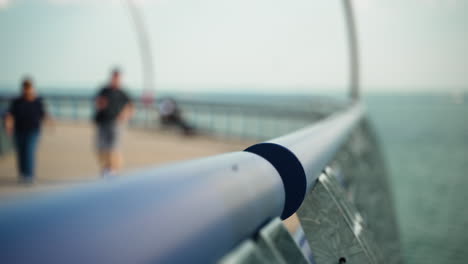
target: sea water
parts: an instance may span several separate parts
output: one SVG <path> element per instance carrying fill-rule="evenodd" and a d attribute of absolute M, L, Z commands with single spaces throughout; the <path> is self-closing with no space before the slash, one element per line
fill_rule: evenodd
<path fill-rule="evenodd" d="M 368 106 L 369 114 L 379 134 L 390 172 L 397 212 L 401 230 L 402 246 L 407 263 L 468 263 L 468 256 L 466 246 L 468 242 L 468 207 L 468 102 L 461 102 L 443 94 L 435 95 L 419 95 L 368 96 L 365 100 Z"/>

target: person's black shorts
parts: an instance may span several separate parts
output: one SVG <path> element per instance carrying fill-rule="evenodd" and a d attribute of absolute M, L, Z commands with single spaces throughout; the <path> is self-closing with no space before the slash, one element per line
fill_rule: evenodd
<path fill-rule="evenodd" d="M 98 151 L 111 151 L 115 150 L 119 148 L 121 144 L 121 137 L 124 129 L 123 125 L 114 123 L 109 123 L 107 124 L 101 124 L 97 125 L 96 147 Z"/>

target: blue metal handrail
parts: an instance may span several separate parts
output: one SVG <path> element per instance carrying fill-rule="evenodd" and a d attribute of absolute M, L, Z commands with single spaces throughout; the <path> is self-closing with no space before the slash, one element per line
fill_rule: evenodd
<path fill-rule="evenodd" d="M 126 173 L 126 177 L 98 181 L 51 193 L 37 195 L 32 199 L 10 200 L 0 205 L 0 263 L 213 263 L 240 242 L 252 236 L 268 221 L 279 216 L 288 217 L 302 202 L 294 192 L 301 195 L 314 184 L 319 174 L 333 158 L 363 114 L 361 105 L 357 104 L 347 109 L 303 130 L 265 143 L 253 146 L 246 151 L 230 153 L 193 161 L 178 163 L 159 168 L 153 167 Z M 265 149 L 272 153 L 266 154 Z"/>
<path fill-rule="evenodd" d="M 280 173 L 284 183 L 286 192 L 286 202 L 282 217 L 287 218 L 299 208 L 303 201 L 307 192 L 312 188 L 321 172 L 332 160 L 340 148 L 344 143 L 364 115 L 363 106 L 359 103 L 355 103 L 346 111 L 337 113 L 320 122 L 287 135 L 272 140 L 265 143 L 261 143 L 248 148 L 247 151 L 258 154 L 271 162 Z"/>

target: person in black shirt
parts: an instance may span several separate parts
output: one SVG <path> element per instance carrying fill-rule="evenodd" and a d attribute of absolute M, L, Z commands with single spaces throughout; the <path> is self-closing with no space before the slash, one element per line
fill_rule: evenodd
<path fill-rule="evenodd" d="M 30 79 L 27 78 L 22 81 L 22 93 L 20 97 L 14 99 L 11 103 L 6 116 L 6 129 L 8 134 L 13 135 L 15 148 L 17 155 L 17 162 L 20 179 L 21 182 L 30 183 L 34 182 L 35 170 L 35 156 L 42 123 L 47 116 L 42 98 L 38 97 L 35 91 L 33 83 Z"/>
<path fill-rule="evenodd" d="M 121 136 L 125 125 L 130 118 L 133 112 L 133 105 L 130 98 L 120 87 L 121 75 L 119 69 L 112 72 L 110 83 L 101 89 L 98 93 L 95 99 L 96 110 L 94 117 L 94 121 L 96 125 L 97 133 L 96 145 L 100 164 L 103 176 L 113 174 L 121 168 L 122 158 L 120 147 Z"/>

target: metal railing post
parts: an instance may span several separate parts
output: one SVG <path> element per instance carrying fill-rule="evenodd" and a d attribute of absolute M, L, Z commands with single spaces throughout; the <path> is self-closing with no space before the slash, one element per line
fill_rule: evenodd
<path fill-rule="evenodd" d="M 359 52 L 359 47 L 354 14 L 353 7 L 351 0 L 343 0 L 343 5 L 344 13 L 347 32 L 349 53 L 349 67 L 350 89 L 349 94 L 351 99 L 358 100 L 360 96 L 360 75 Z"/>

